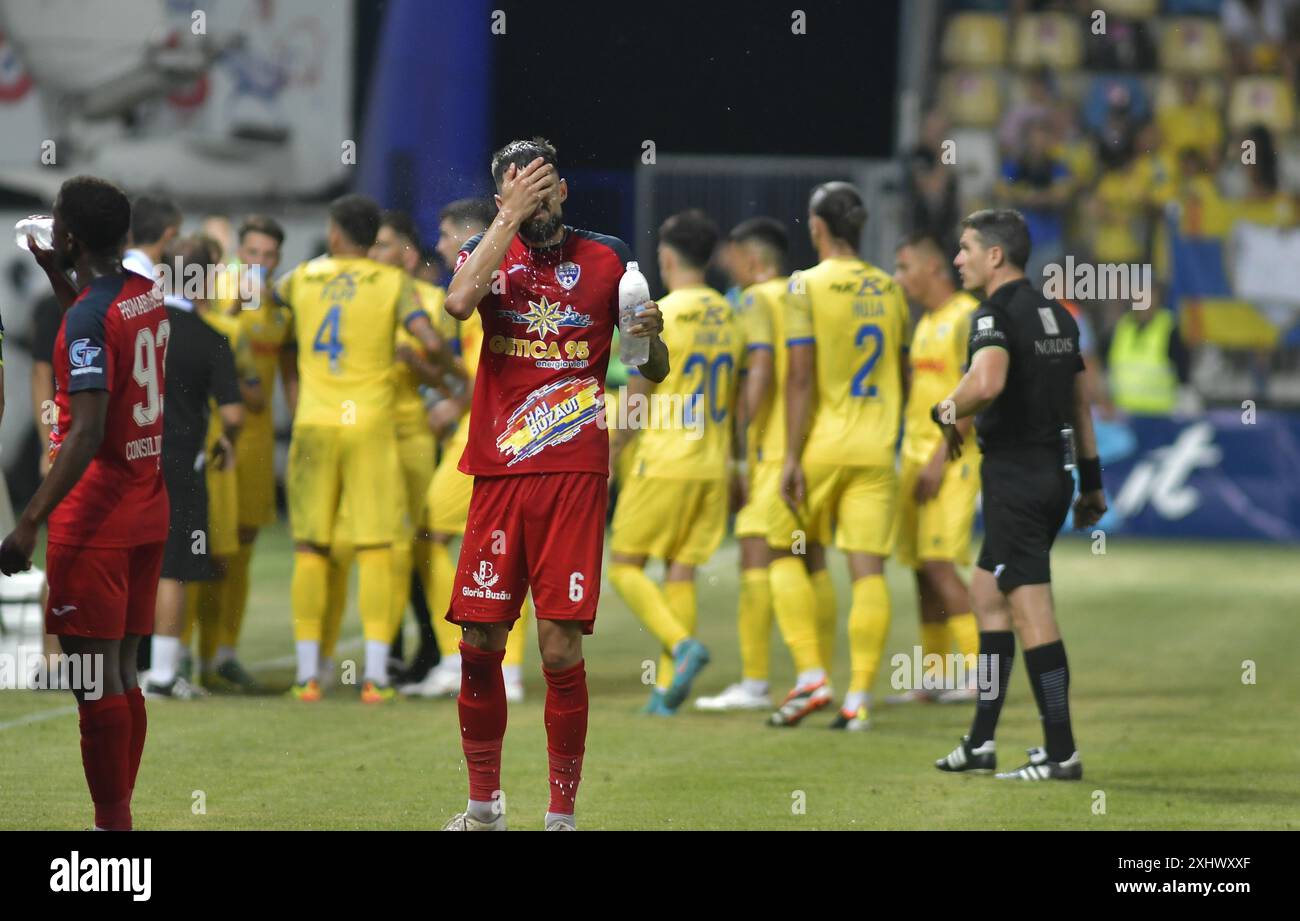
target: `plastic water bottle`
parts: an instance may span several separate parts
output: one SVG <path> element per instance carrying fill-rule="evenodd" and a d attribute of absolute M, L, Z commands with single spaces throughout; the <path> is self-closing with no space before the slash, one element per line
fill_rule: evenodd
<path fill-rule="evenodd" d="M 52 250 L 53 217 L 44 215 L 32 215 L 17 222 L 15 226 L 15 234 L 17 246 L 24 251 L 28 250 L 27 235 L 34 237 L 39 248 L 45 250 Z"/>
<path fill-rule="evenodd" d="M 629 261 L 619 283 L 619 294 L 620 361 L 628 367 L 640 367 L 648 361 L 650 341 L 648 337 L 633 336 L 628 330 L 638 317 L 640 307 L 650 300 L 648 284 L 636 261 Z"/>

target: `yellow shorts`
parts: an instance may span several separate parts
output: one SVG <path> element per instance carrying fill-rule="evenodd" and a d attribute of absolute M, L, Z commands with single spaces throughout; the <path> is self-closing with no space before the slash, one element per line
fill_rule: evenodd
<path fill-rule="evenodd" d="M 779 510 L 773 506 L 783 505 L 780 495 L 780 478 L 782 463 L 773 461 L 762 461 L 751 465 L 747 503 L 737 512 L 734 528 L 737 538 L 759 537 L 766 538 L 771 530 L 771 521 L 779 515 Z"/>
<path fill-rule="evenodd" d="M 432 433 L 427 431 L 398 437 L 398 451 L 404 486 L 403 493 L 402 520 L 397 539 L 411 541 L 418 531 L 423 529 L 426 520 L 425 509 L 431 481 L 434 475 L 435 445 Z"/>
<path fill-rule="evenodd" d="M 833 535 L 835 546 L 842 551 L 865 553 L 885 557 L 891 555 L 894 535 L 897 475 L 892 467 L 859 467 L 804 464 L 805 502 L 797 517 L 781 500 L 769 524 L 768 541 L 770 546 L 788 551 L 801 535 L 806 542 L 829 545 Z"/>
<path fill-rule="evenodd" d="M 697 480 L 650 477 L 632 474 L 625 483 L 619 495 L 613 522 L 610 548 L 613 553 L 650 557 L 693 565 L 703 564 L 716 552 L 725 534 L 728 502 L 727 482 L 722 479 Z"/>
<path fill-rule="evenodd" d="M 236 468 L 238 483 L 238 523 L 240 527 L 261 528 L 273 523 L 276 517 L 274 455 L 274 432 L 268 421 L 250 418 L 236 446 Z"/>
<path fill-rule="evenodd" d="M 968 454 L 946 466 L 939 492 L 928 502 L 918 505 L 914 497 L 915 484 L 923 465 L 920 461 L 905 460 L 899 477 L 898 526 L 895 554 L 899 562 L 911 568 L 918 568 L 921 562 L 928 560 L 947 560 L 963 565 L 970 564 L 971 532 L 977 495 L 980 490 L 980 456 Z"/>
<path fill-rule="evenodd" d="M 239 486 L 237 467 L 226 470 L 218 470 L 209 462 L 205 472 L 208 495 L 208 552 L 214 557 L 229 557 L 235 555 L 239 548 L 238 532 Z"/>
<path fill-rule="evenodd" d="M 427 491 L 427 515 L 430 532 L 441 534 L 464 534 L 474 478 L 459 471 L 458 466 L 463 449 L 462 445 L 450 445 L 436 469 Z"/>
<path fill-rule="evenodd" d="M 290 447 L 287 479 L 292 534 L 295 541 L 325 547 L 344 537 L 357 546 L 379 546 L 392 544 L 404 509 L 403 481 L 396 434 L 390 429 L 375 429 L 352 426 L 301 426 L 294 429 Z M 340 516 L 346 513 L 347 535 L 336 534 Z"/>

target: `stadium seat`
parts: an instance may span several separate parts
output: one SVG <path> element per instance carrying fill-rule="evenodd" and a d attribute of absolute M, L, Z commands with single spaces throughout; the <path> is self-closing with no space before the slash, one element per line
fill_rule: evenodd
<path fill-rule="evenodd" d="M 1179 80 L 1177 76 L 1165 74 L 1159 78 L 1154 96 L 1154 106 L 1157 113 L 1176 106 L 1181 102 Z M 1206 77 L 1201 79 L 1201 101 L 1213 106 L 1221 110 L 1225 100 L 1225 88 L 1223 80 L 1217 77 Z"/>
<path fill-rule="evenodd" d="M 1239 77 L 1232 86 L 1228 109 L 1228 124 L 1231 131 L 1241 131 L 1256 123 L 1262 123 L 1279 135 L 1288 133 L 1294 124 L 1294 98 L 1290 88 L 1282 78 L 1267 76 Z"/>
<path fill-rule="evenodd" d="M 1221 73 L 1227 66 L 1226 47 L 1219 23 L 1199 17 L 1171 17 L 1162 21 L 1160 29 L 1159 56 L 1161 69 L 1168 72 L 1185 73 Z"/>
<path fill-rule="evenodd" d="M 1063 13 L 1038 13 L 1021 16 L 1015 30 L 1012 59 L 1016 67 L 1027 69 L 1042 66 L 1049 66 L 1056 70 L 1073 70 L 1079 67 L 1082 60 L 1082 27 L 1076 18 Z"/>
<path fill-rule="evenodd" d="M 982 67 L 997 67 L 1002 65 L 1006 59 L 1007 29 L 1005 19 L 999 16 L 979 13 L 963 13 L 952 17 L 947 24 L 941 48 L 942 63 L 951 66 Z"/>
<path fill-rule="evenodd" d="M 1108 16 L 1112 15 L 1130 19 L 1147 19 L 1156 15 L 1158 11 L 1158 0 L 1102 0 L 1098 4 L 1098 8 L 1104 11 Z"/>
<path fill-rule="evenodd" d="M 1000 82 L 996 74 L 987 71 L 961 70 L 945 74 L 940 83 L 940 96 L 944 113 L 954 125 L 977 127 L 995 127 L 1001 113 Z"/>

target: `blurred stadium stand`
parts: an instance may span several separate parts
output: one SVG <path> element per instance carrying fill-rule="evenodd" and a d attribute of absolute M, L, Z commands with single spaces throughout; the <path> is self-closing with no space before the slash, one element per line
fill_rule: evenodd
<path fill-rule="evenodd" d="M 1151 264 L 1157 285 L 1156 304 L 1172 309 L 1192 357 L 1191 384 L 1208 405 L 1239 405 L 1247 399 L 1281 407 L 1300 408 L 1300 198 L 1300 140 L 1295 112 L 1300 42 L 1300 4 L 1292 0 L 1099 0 L 1095 3 L 976 0 L 949 0 L 933 24 L 921 109 L 899 135 L 913 201 L 904 211 L 906 224 L 940 221 L 978 207 L 1009 203 L 999 177 L 1035 175 L 1031 167 L 1064 173 L 1069 193 L 1063 205 L 1045 209 L 1065 227 L 1061 255 L 1083 262 Z M 1129 304 L 1095 298 L 1078 305 L 1103 342 Z M 955 206 L 935 208 L 943 196 L 938 144 L 955 141 Z M 1043 124 L 1052 136 L 1049 160 L 1026 165 L 1023 157 L 1029 126 Z"/>

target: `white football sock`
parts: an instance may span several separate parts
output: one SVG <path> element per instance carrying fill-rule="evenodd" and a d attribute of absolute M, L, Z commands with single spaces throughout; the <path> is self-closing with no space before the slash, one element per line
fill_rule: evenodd
<path fill-rule="evenodd" d="M 751 679 L 746 678 L 741 681 L 742 688 L 746 693 L 758 696 L 764 696 L 768 694 L 769 686 L 767 680 Z"/>
<path fill-rule="evenodd" d="M 572 814 L 561 814 L 548 811 L 545 815 L 544 823 L 544 827 L 549 827 L 553 822 L 562 820 L 576 829 L 576 817 Z"/>
<path fill-rule="evenodd" d="M 522 682 L 522 667 L 519 665 L 502 665 L 503 681 L 507 684 Z"/>
<path fill-rule="evenodd" d="M 851 712 L 856 714 L 859 708 L 869 703 L 869 695 L 865 692 L 850 692 L 846 694 L 843 706 L 845 712 Z"/>
<path fill-rule="evenodd" d="M 303 684 L 316 677 L 319 660 L 319 640 L 300 640 L 295 643 L 297 655 L 297 664 L 296 683 Z"/>
<path fill-rule="evenodd" d="M 332 686 L 335 682 L 335 660 L 331 657 L 323 657 L 320 661 L 318 672 L 318 680 L 322 687 Z"/>
<path fill-rule="evenodd" d="M 154 634 L 151 641 L 151 658 L 150 681 L 160 685 L 165 685 L 170 683 L 175 679 L 181 650 L 181 642 L 179 637 L 171 637 Z"/>
<path fill-rule="evenodd" d="M 235 656 L 235 649 L 231 646 L 219 646 L 216 655 L 214 663 L 215 667 L 219 667 L 230 661 L 234 660 Z"/>
<path fill-rule="evenodd" d="M 387 671 L 389 644 L 381 641 L 367 640 L 365 644 L 365 661 L 364 680 L 372 681 L 380 685 L 388 685 Z"/>
<path fill-rule="evenodd" d="M 495 810 L 495 803 L 491 801 L 485 802 L 471 800 L 468 801 L 467 814 L 472 818 L 480 822 L 489 823 L 494 822 L 498 814 Z"/>
<path fill-rule="evenodd" d="M 799 673 L 796 684 L 799 688 L 807 685 L 816 683 L 826 678 L 826 673 L 824 669 L 820 668 L 815 668 Z"/>

